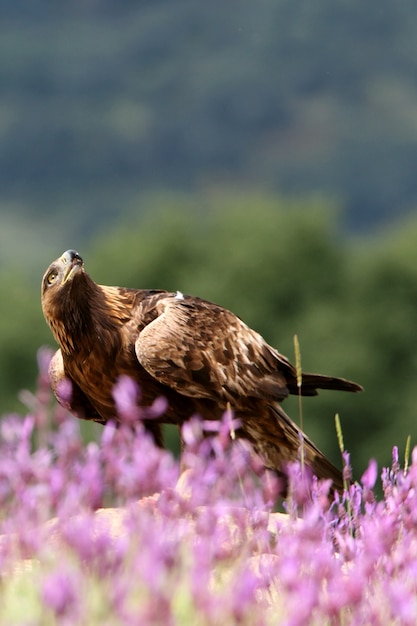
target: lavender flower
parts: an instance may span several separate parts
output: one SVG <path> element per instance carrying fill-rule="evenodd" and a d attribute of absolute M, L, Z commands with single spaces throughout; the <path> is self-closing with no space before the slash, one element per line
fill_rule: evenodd
<path fill-rule="evenodd" d="M 80 617 L 82 613 L 82 608 L 81 604 L 82 598 L 82 589 L 76 573 L 65 567 L 59 569 L 46 576 L 42 584 L 41 594 L 41 598 L 46 607 L 50 608 L 58 622 L 65 622 L 69 624 L 80 623 Z"/>
<path fill-rule="evenodd" d="M 160 416 L 166 401 L 158 400 L 149 410 L 138 407 L 139 391 L 129 379 L 121 379 L 114 390 L 120 425 L 106 424 L 99 443 L 83 443 L 78 421 L 51 404 L 49 392 L 45 394 L 48 353 L 40 353 L 39 390 L 29 398 L 28 416 L 6 416 L 0 424 L 0 569 L 2 589 L 0 624 L 50 623 L 57 624 L 176 626 L 181 624 L 264 626 L 403 624 L 413 626 L 417 621 L 417 450 L 413 451 L 407 472 L 401 469 L 395 447 L 391 468 L 382 469 L 383 498 L 378 500 L 374 492 L 378 471 L 375 460 L 371 460 L 359 483 L 352 483 L 349 455 L 344 453 L 346 492 L 332 500 L 329 481 L 319 481 L 298 463 L 290 464 L 286 514 L 275 513 L 280 479 L 265 470 L 248 443 L 232 437 L 240 424 L 228 410 L 221 422 L 191 420 L 181 429 L 185 447 L 182 461 L 183 471 L 169 452 L 158 449 L 142 428 L 131 429 L 134 421 Z"/>

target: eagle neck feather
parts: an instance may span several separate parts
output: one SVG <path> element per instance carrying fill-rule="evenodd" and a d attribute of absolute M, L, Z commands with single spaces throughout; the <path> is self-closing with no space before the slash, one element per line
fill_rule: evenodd
<path fill-rule="evenodd" d="M 65 338 L 60 340 L 61 348 L 68 354 L 77 354 L 87 356 L 94 350 L 101 349 L 110 356 L 115 354 L 121 347 L 122 340 L 120 331 L 122 323 L 120 313 L 114 305 L 106 292 L 108 288 L 100 287 L 85 274 L 83 281 L 73 285 L 65 304 L 65 315 L 64 319 L 65 333 Z"/>

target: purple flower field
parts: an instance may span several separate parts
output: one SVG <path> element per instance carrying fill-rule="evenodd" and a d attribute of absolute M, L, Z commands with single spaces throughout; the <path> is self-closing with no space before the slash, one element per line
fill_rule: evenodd
<path fill-rule="evenodd" d="M 297 464 L 292 466 L 285 514 L 274 512 L 280 481 L 263 468 L 246 443 L 233 439 L 234 417 L 227 413 L 210 439 L 202 437 L 204 425 L 195 418 L 183 427 L 185 447 L 180 466 L 169 452 L 158 450 L 139 427 L 133 436 L 131 422 L 137 418 L 136 393 L 129 380 L 121 380 L 115 391 L 123 426 L 106 425 L 99 443 L 83 444 L 78 421 L 52 402 L 46 372 L 47 354 L 41 351 L 39 384 L 36 396 L 25 395 L 31 409 L 27 416 L 6 415 L 0 423 L 0 625 L 41 625 L 66 624 L 98 625 L 225 626 L 233 624 L 253 626 L 354 625 L 417 625 L 417 449 L 406 473 L 400 467 L 395 447 L 392 468 L 382 470 L 383 497 L 379 502 L 373 492 L 379 473 L 373 460 L 359 483 L 350 485 L 344 496 L 331 501 L 329 482 L 318 482 Z M 165 407 L 163 399 L 145 413 L 159 415 Z M 350 472 L 348 457 L 345 453 L 346 475 Z"/>

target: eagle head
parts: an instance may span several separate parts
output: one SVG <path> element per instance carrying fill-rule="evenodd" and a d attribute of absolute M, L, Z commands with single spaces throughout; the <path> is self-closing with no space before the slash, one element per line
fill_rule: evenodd
<path fill-rule="evenodd" d="M 55 338 L 62 347 L 71 330 L 71 326 L 79 324 L 82 313 L 80 306 L 82 307 L 83 293 L 85 293 L 88 281 L 88 276 L 85 271 L 83 259 L 75 250 L 67 250 L 47 268 L 42 280 L 41 293 L 42 309 L 46 320 L 50 326 Z"/>
<path fill-rule="evenodd" d="M 84 272 L 84 262 L 80 255 L 75 250 L 67 250 L 56 260 L 49 266 L 44 275 L 42 281 L 42 298 L 47 300 L 61 292 L 68 289 L 75 276 L 81 272 Z"/>

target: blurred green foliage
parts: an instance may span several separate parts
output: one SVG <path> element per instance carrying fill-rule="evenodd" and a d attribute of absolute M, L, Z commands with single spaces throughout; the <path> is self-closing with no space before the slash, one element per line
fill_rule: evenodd
<path fill-rule="evenodd" d="M 294 360 L 293 335 L 299 335 L 303 370 L 352 378 L 365 386 L 365 393 L 355 395 L 323 391 L 318 398 L 304 400 L 304 427 L 316 442 L 336 463 L 339 457 L 334 426 L 334 412 L 340 412 L 346 448 L 351 451 L 354 466 L 360 474 L 371 456 L 376 456 L 380 463 L 389 464 L 392 445 L 397 444 L 402 450 L 409 432 L 415 444 L 417 345 L 417 219 L 410 219 L 392 230 L 362 240 L 344 237 L 339 229 L 340 215 L 338 208 L 320 198 L 291 199 L 220 190 L 206 195 L 200 207 L 195 206 L 197 195 L 162 195 L 149 198 L 147 214 L 140 218 L 132 218 L 96 239 L 90 250 L 80 250 L 89 272 L 97 282 L 141 288 L 162 288 L 181 291 L 210 299 L 234 311 L 282 352 Z M 16 273 L 9 271 L 0 275 L 1 300 L 0 355 L 2 412 L 16 408 L 16 392 L 25 385 L 33 386 L 36 374 L 36 349 L 43 343 L 54 344 L 41 314 L 38 288 Z M 297 421 L 297 399 L 285 402 L 286 411 Z"/>
<path fill-rule="evenodd" d="M 317 191 L 342 198 L 349 210 L 345 216 L 352 229 L 367 227 L 416 206 L 417 112 L 417 13 L 413 1 L 378 0 L 377 6 L 358 0 L 253 0 L 196 2 L 192 0 L 123 2 L 112 0 L 61 3 L 42 0 L 33 3 L 22 0 L 4 0 L 0 5 L 0 180 L 2 212 L 13 206 L 23 217 L 34 216 L 36 224 L 45 216 L 78 237 L 95 232 L 98 220 L 117 219 L 122 206 L 137 205 L 136 196 L 163 188 L 190 191 L 222 181 L 291 194 Z"/>

